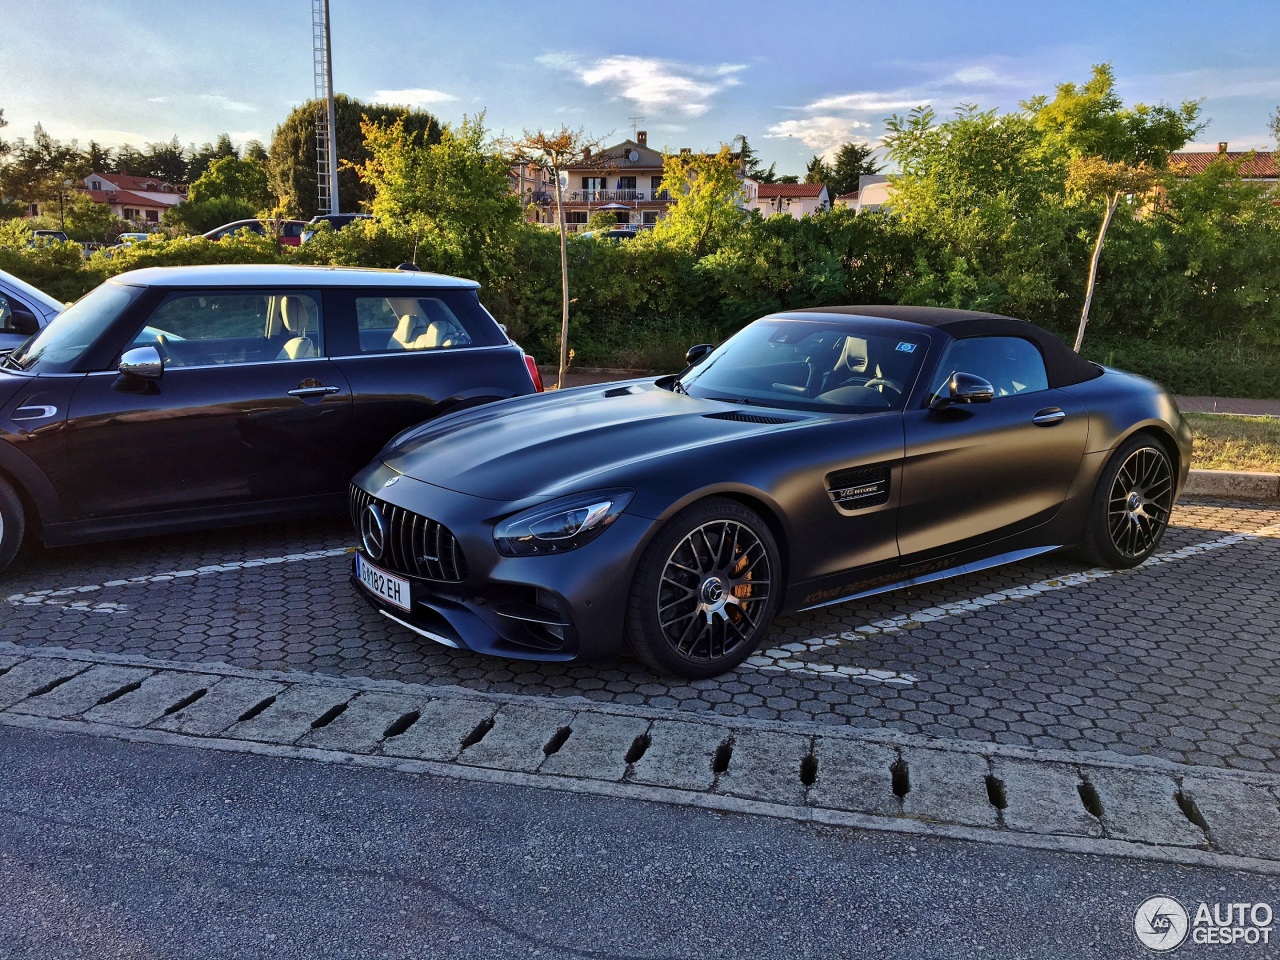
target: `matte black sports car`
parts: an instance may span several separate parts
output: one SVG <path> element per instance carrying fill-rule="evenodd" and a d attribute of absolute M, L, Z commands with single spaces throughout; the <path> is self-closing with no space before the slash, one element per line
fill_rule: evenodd
<path fill-rule="evenodd" d="M 707 677 L 735 667 L 754 651 L 779 611 L 805 610 L 1074 546 L 1095 564 L 1124 568 L 1141 563 L 1157 548 L 1188 472 L 1192 438 L 1172 397 L 1156 383 L 1085 361 L 1054 336 L 1029 323 L 997 315 L 914 307 L 847 307 L 785 313 L 758 320 L 717 348 L 695 348 L 682 375 L 596 386 L 506 401 L 450 416 L 400 434 L 354 479 L 350 512 L 361 537 L 353 577 L 384 615 L 435 641 L 480 652 L 536 660 L 563 660 L 616 653 L 624 642 L 649 666 L 689 677 Z"/>

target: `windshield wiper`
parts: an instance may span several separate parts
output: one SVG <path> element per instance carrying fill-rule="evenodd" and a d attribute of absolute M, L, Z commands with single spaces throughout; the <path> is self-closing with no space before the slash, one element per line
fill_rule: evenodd
<path fill-rule="evenodd" d="M 24 369 L 18 361 L 12 359 L 11 352 L 6 352 L 0 356 L 0 368 L 5 367 L 10 367 L 15 370 L 21 371 Z"/>

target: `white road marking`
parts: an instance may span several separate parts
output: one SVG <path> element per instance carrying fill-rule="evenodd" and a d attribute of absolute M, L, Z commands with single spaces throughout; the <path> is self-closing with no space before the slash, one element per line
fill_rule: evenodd
<path fill-rule="evenodd" d="M 284 556 L 208 565 L 192 569 L 108 581 L 101 584 L 35 591 L 23 594 L 15 594 L 5 598 L 6 602 L 17 605 L 56 605 L 71 609 L 110 613 L 127 613 L 128 605 L 107 602 L 94 604 L 86 600 L 68 599 L 110 588 L 164 582 L 218 573 L 341 556 L 353 552 L 353 547 L 290 554 Z"/>
<path fill-rule="evenodd" d="M 811 654 L 872 636 L 892 634 L 913 629 L 921 625 L 974 612 L 1006 602 L 1032 598 L 1048 592 L 1084 585 L 1120 574 L 1139 571 L 1147 567 L 1184 560 L 1212 551 L 1264 538 L 1280 536 L 1280 524 L 1274 524 L 1250 533 L 1234 534 L 1154 555 L 1141 566 L 1130 571 L 1096 568 L 995 592 L 971 599 L 945 604 L 876 621 L 839 634 L 802 641 L 789 642 L 749 658 L 747 664 L 765 670 L 776 670 L 822 677 L 838 676 L 867 681 L 911 686 L 918 679 L 910 674 L 856 667 L 835 667 L 829 664 L 805 662 L 794 658 L 801 653 Z"/>

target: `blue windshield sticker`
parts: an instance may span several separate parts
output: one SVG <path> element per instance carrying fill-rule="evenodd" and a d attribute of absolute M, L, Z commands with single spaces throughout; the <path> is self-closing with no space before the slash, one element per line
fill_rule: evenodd
<path fill-rule="evenodd" d="M 915 351 L 917 344 L 906 342 L 900 342 L 895 349 L 899 352 L 912 353 Z"/>

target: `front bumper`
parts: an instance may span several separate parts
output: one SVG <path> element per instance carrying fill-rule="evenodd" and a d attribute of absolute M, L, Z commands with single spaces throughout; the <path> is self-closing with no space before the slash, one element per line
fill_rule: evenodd
<path fill-rule="evenodd" d="M 655 521 L 623 514 L 595 540 L 564 554 L 513 558 L 499 554 L 492 539 L 495 524 L 526 504 L 515 505 L 472 497 L 404 476 L 377 462 L 359 473 L 352 484 L 381 505 L 391 505 L 442 525 L 452 534 L 466 562 L 459 579 L 447 582 L 420 576 L 381 557 L 371 557 L 362 542 L 358 550 L 367 562 L 410 583 L 410 594 L 407 612 L 384 601 L 358 581 L 353 562 L 352 581 L 359 593 L 385 616 L 427 638 L 446 645 L 483 654 L 538 661 L 563 661 L 613 656 L 620 650 L 635 559 L 655 528 Z"/>

